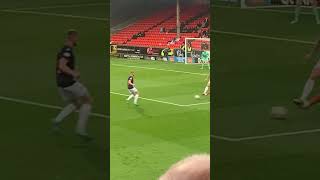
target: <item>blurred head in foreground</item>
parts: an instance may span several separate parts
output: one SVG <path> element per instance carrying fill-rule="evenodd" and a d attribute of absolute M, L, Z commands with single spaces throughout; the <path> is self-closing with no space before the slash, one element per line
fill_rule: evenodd
<path fill-rule="evenodd" d="M 159 180 L 210 180 L 210 156 L 205 154 L 201 154 L 203 155 L 193 155 L 182 160 L 178 162 L 172 166 L 170 168 L 166 173 L 159 178 Z"/>
<path fill-rule="evenodd" d="M 67 34 L 66 37 L 66 42 L 69 46 L 74 47 L 77 45 L 78 39 L 78 32 L 76 30 L 72 29 L 71 29 L 69 30 L 68 30 L 66 34 Z"/>

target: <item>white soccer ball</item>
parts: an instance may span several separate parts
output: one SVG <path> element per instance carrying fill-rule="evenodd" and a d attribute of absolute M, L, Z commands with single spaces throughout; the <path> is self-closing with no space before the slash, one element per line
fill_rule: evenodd
<path fill-rule="evenodd" d="M 200 96 L 199 95 L 195 95 L 194 98 L 196 99 L 200 99 Z"/>
<path fill-rule="evenodd" d="M 286 119 L 288 114 L 288 112 L 287 108 L 280 106 L 274 106 L 273 108 L 272 106 L 271 113 L 271 118 L 276 119 Z"/>

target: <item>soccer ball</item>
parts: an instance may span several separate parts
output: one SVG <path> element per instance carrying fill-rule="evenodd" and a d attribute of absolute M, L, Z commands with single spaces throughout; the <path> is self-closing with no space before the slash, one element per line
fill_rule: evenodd
<path fill-rule="evenodd" d="M 279 119 L 282 120 L 287 119 L 287 116 L 288 112 L 287 108 L 280 106 L 274 106 L 273 108 L 272 106 L 271 113 L 271 118 L 275 119 Z"/>
<path fill-rule="evenodd" d="M 195 95 L 194 98 L 196 99 L 200 99 L 200 96 L 199 95 Z"/>

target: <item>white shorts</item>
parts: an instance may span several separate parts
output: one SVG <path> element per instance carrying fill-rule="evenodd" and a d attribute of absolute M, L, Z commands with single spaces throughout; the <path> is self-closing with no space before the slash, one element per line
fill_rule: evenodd
<path fill-rule="evenodd" d="M 60 95 L 65 102 L 72 102 L 79 99 L 81 97 L 86 97 L 90 96 L 88 91 L 86 87 L 79 82 L 77 82 L 72 85 L 64 88 L 60 87 L 58 89 Z"/>
<path fill-rule="evenodd" d="M 136 94 L 138 91 L 135 87 L 131 89 L 128 89 L 129 93 L 132 94 Z"/>

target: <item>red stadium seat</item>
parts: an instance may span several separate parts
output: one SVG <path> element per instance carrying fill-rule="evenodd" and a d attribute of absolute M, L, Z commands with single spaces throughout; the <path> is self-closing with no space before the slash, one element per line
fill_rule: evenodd
<path fill-rule="evenodd" d="M 172 41 L 176 37 L 176 33 L 160 33 L 160 29 L 163 27 L 167 30 L 176 28 L 176 21 L 175 8 L 173 7 L 166 10 L 166 12 L 157 12 L 153 15 L 144 19 L 140 20 L 133 24 L 123 29 L 116 33 L 111 36 L 111 41 L 116 44 L 124 44 L 129 38 L 132 41 L 127 42 L 127 45 L 137 46 L 152 47 L 161 47 L 159 48 L 167 47 L 168 42 Z M 184 26 L 188 28 L 193 28 L 200 24 L 204 21 L 206 17 L 210 17 L 209 14 L 208 8 L 200 5 L 198 6 L 182 7 L 180 18 L 181 22 L 189 21 L 190 22 Z M 184 38 L 194 38 L 200 35 L 197 33 L 181 33 L 181 37 L 179 41 L 174 43 L 169 46 L 174 47 L 180 47 L 184 42 Z M 132 39 L 132 36 L 140 32 L 145 32 L 145 37 L 139 37 L 136 39 Z M 201 44 L 192 44 L 195 46 L 201 46 Z M 208 28 L 204 28 L 204 30 L 209 30 Z M 191 21 L 192 17 L 195 20 Z"/>

